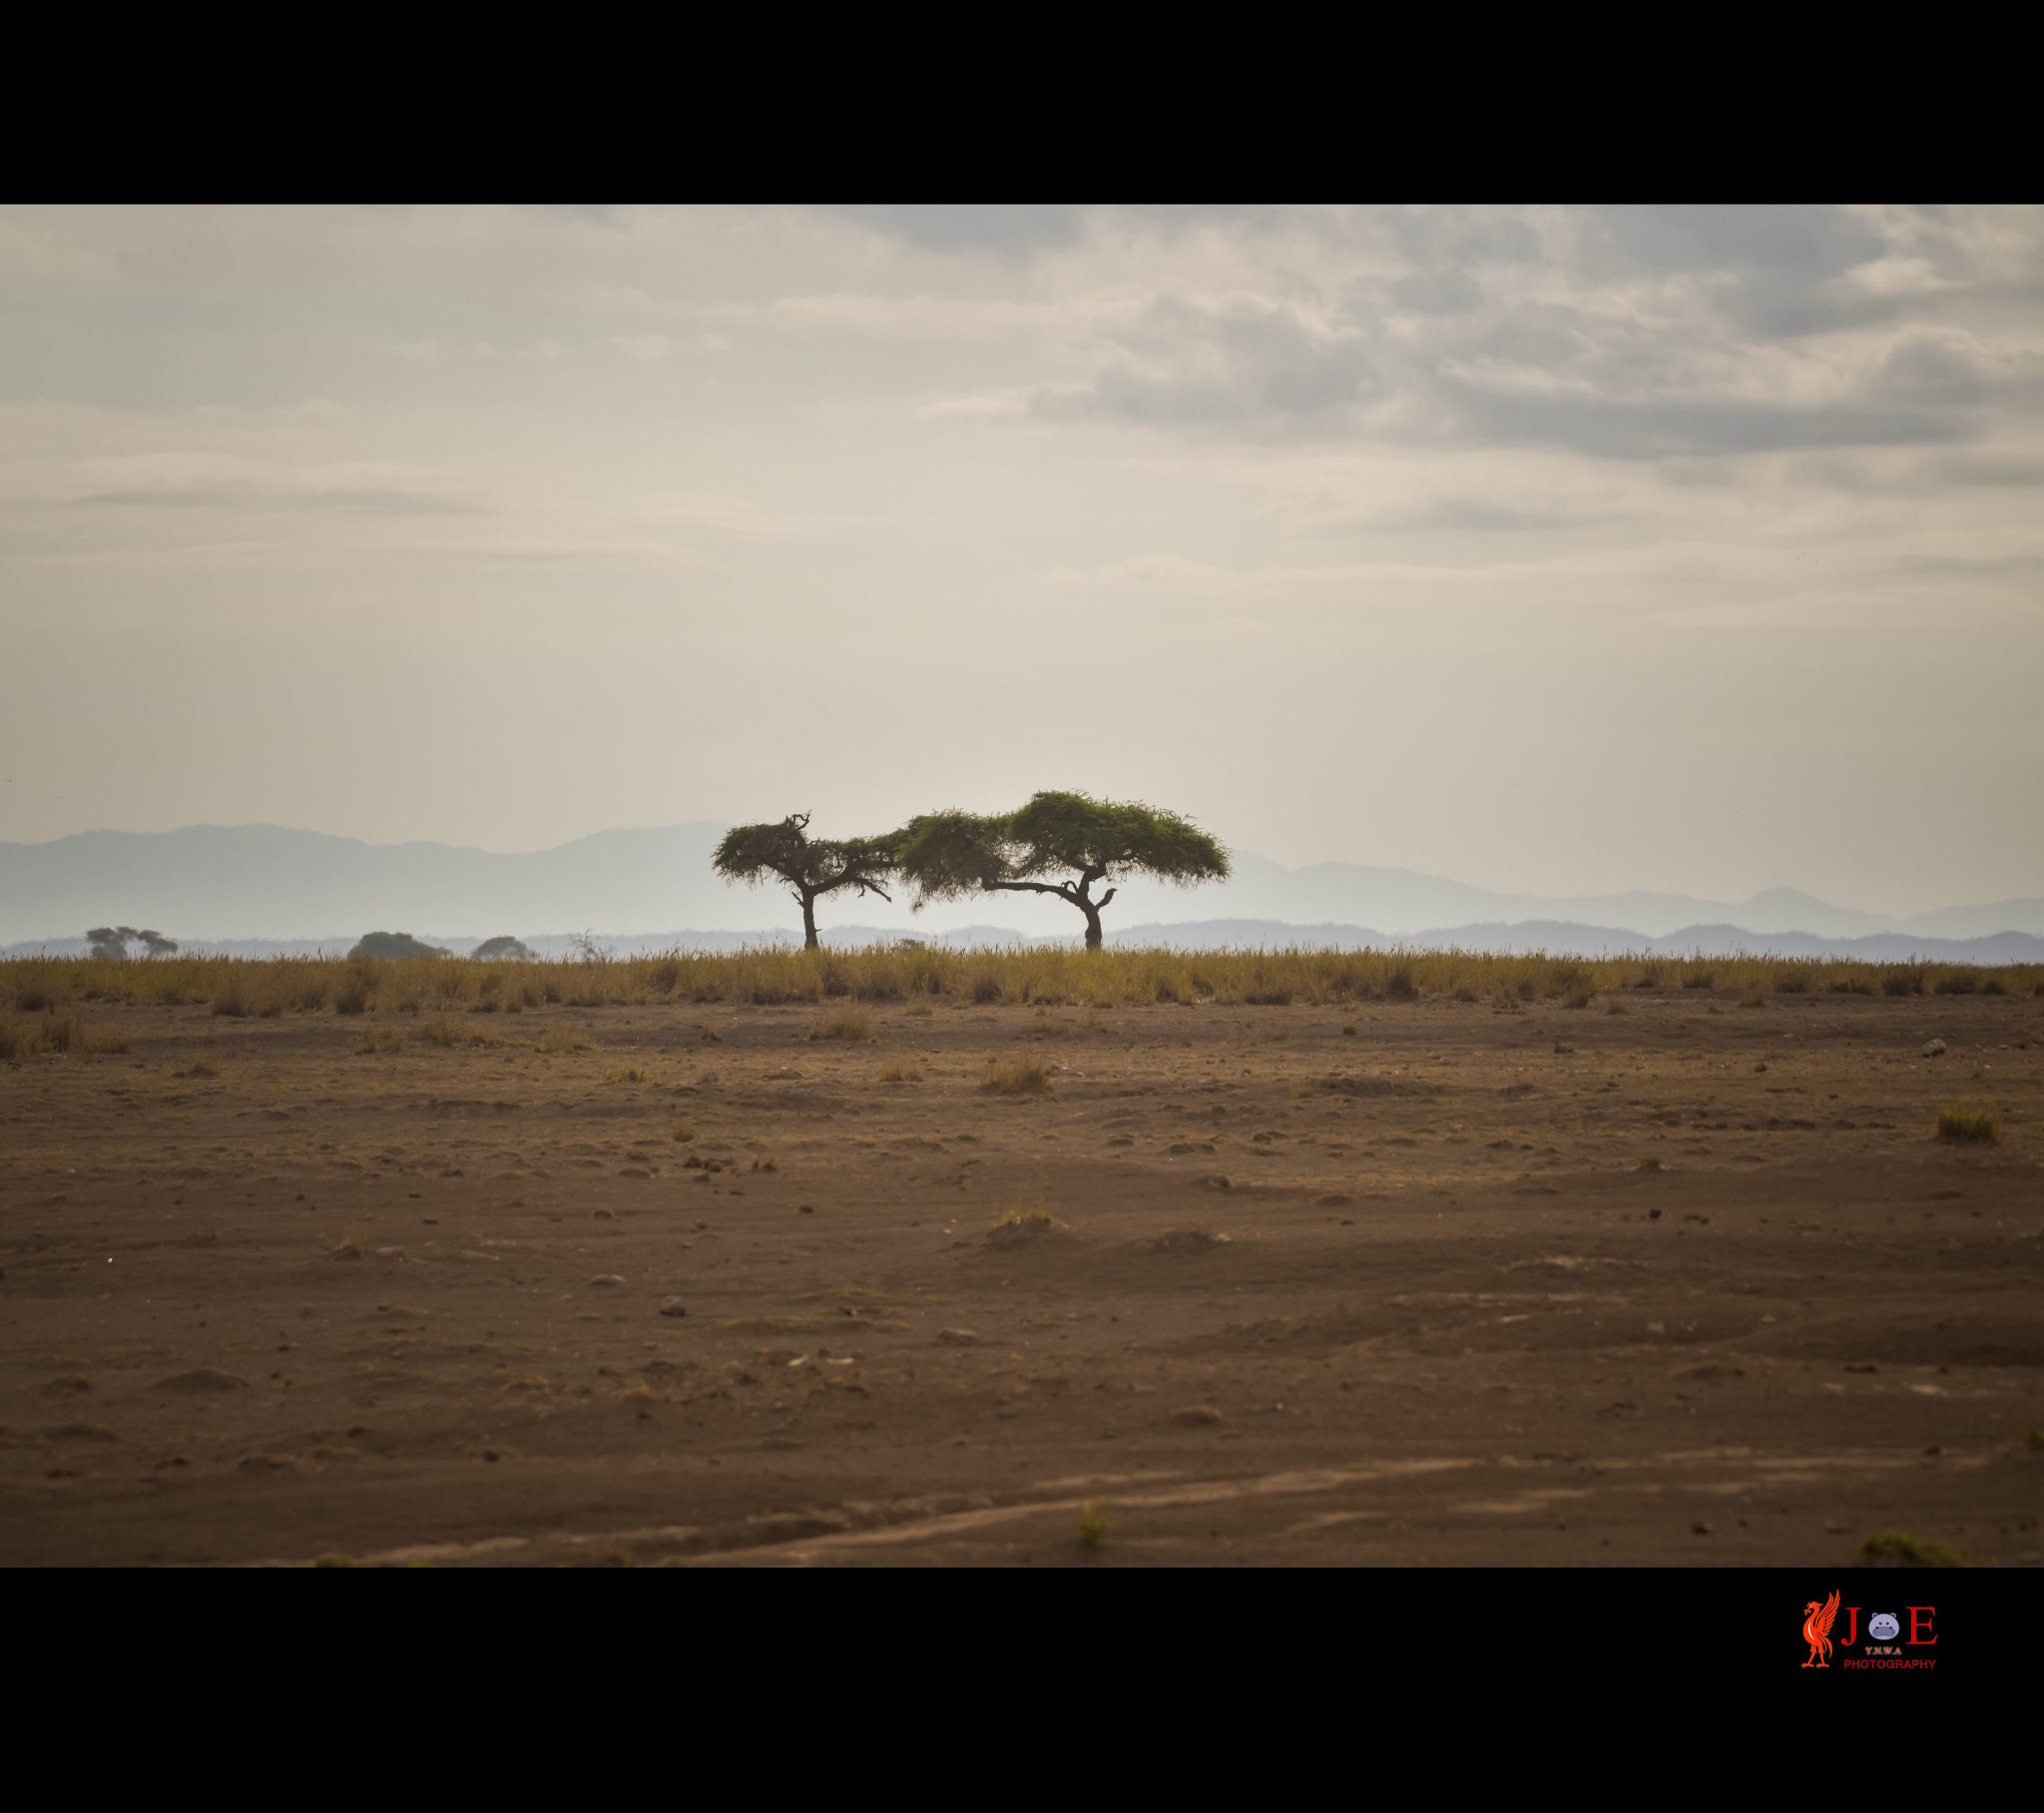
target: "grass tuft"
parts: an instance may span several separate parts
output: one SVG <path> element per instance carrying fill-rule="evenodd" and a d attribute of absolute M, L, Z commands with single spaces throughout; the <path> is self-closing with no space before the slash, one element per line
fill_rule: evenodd
<path fill-rule="evenodd" d="M 1900 1530 L 1886 1529 L 1870 1533 L 1861 1545 L 1860 1554 L 1869 1561 L 1891 1560 L 1906 1565 L 1942 1568 L 1967 1568 L 1971 1565 L 1960 1551 L 1951 1545 L 1938 1541 L 1922 1539 Z"/>
<path fill-rule="evenodd" d="M 878 1074 L 878 1080 L 883 1083 L 924 1082 L 924 1073 L 918 1065 L 896 1062 L 883 1066 Z"/>
<path fill-rule="evenodd" d="M 382 1053 L 395 1053 L 403 1050 L 406 1042 L 404 1032 L 395 1027 L 384 1025 L 372 1025 L 364 1029 L 362 1041 L 357 1051 L 364 1055 Z"/>
<path fill-rule="evenodd" d="M 635 1067 L 627 1067 L 609 1071 L 604 1080 L 606 1084 L 653 1084 L 656 1080 L 651 1071 Z"/>
<path fill-rule="evenodd" d="M 678 1117 L 672 1125 L 670 1136 L 673 1141 L 685 1144 L 695 1143 L 701 1136 L 701 1131 L 697 1123 L 690 1119 Z"/>
<path fill-rule="evenodd" d="M 533 1048 L 536 1053 L 551 1055 L 576 1053 L 589 1049 L 587 1041 L 582 1039 L 569 1028 L 558 1026 L 548 1030 L 536 1041 Z"/>
<path fill-rule="evenodd" d="M 873 1037 L 870 1017 L 863 1008 L 847 1006 L 810 1023 L 807 1034 L 809 1041 L 815 1042 L 832 1040 L 850 1042 L 869 1042 Z"/>
<path fill-rule="evenodd" d="M 1938 1114 L 1936 1130 L 1939 1138 L 1960 1142 L 1993 1142 L 1999 1140 L 2001 1126 L 1998 1111 L 1991 1106 L 1977 1109 L 1951 1105 Z"/>
<path fill-rule="evenodd" d="M 1041 1063 L 1034 1060 L 1009 1062 L 991 1061 L 981 1088 L 981 1093 L 1014 1096 L 1046 1093 L 1051 1089 L 1050 1081 Z"/>
<path fill-rule="evenodd" d="M 1112 1511 L 1108 1500 L 1103 1497 L 1087 1501 L 1080 1509 L 1077 1526 L 1078 1540 L 1089 1549 L 1098 1549 L 1112 1525 Z"/>

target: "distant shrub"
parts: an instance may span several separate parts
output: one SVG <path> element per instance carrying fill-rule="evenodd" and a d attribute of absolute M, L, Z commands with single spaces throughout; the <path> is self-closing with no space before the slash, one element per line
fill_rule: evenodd
<path fill-rule="evenodd" d="M 1385 980 L 1383 994 L 1387 1000 L 1405 1002 L 1417 1000 L 1419 992 L 1414 977 L 1413 966 L 1409 963 L 1401 963 L 1392 970 Z"/>
<path fill-rule="evenodd" d="M 1984 996 L 2006 996 L 2008 992 L 2005 982 L 1999 976 L 1990 973 L 1980 980 L 1978 992 Z"/>
<path fill-rule="evenodd" d="M 1922 980 L 1920 971 L 1913 969 L 1891 969 L 1881 977 L 1880 986 L 1882 995 L 1891 999 L 1922 994 Z"/>
<path fill-rule="evenodd" d="M 1773 987 L 1778 994 L 1801 994 L 1808 991 L 1809 979 L 1806 973 L 1798 970 L 1777 971 L 1773 981 Z"/>
<path fill-rule="evenodd" d="M 536 955 L 518 939 L 507 934 L 486 939 L 469 954 L 473 960 L 488 961 L 518 960 L 531 961 Z M 406 936 L 401 934 L 370 934 L 370 938 L 388 938 Z M 381 956 L 389 953 L 381 951 L 369 951 L 361 954 Z"/>
<path fill-rule="evenodd" d="M 1933 994 L 1941 996 L 1958 996 L 1969 995 L 1975 992 L 1978 983 L 1972 975 L 1955 971 L 1940 978 L 1933 987 Z"/>
<path fill-rule="evenodd" d="M 1683 975 L 1681 985 L 1685 990 L 1696 990 L 1709 991 L 1715 989 L 1716 979 L 1716 971 L 1705 968 L 1692 968 Z"/>
<path fill-rule="evenodd" d="M 364 935 L 347 953 L 349 960 L 370 959 L 399 960 L 420 957 L 452 955 L 445 948 L 428 945 L 407 933 L 375 931 Z"/>
<path fill-rule="evenodd" d="M 402 1030 L 385 1024 L 365 1027 L 359 1051 L 363 1054 L 393 1053 L 403 1050 L 405 1045 L 405 1036 Z"/>
<path fill-rule="evenodd" d="M 374 968 L 365 962 L 353 962 L 336 983 L 333 993 L 334 1011 L 342 1016 L 363 1013 L 375 991 L 377 978 Z"/>

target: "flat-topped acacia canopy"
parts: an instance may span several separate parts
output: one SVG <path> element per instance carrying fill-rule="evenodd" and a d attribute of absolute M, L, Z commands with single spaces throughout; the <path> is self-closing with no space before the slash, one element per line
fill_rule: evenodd
<path fill-rule="evenodd" d="M 1101 880 L 1117 883 L 1142 873 L 1185 887 L 1229 877 L 1228 853 L 1211 837 L 1179 815 L 1137 802 L 1098 801 L 1083 793 L 1043 791 L 1014 814 L 986 817 L 955 810 L 917 816 L 901 832 L 894 854 L 900 874 L 916 887 L 915 910 L 936 899 L 952 899 L 982 891 L 1027 891 L 1054 895 L 1078 907 L 1086 917 L 1086 947 L 1098 950 L 1104 941 L 1100 913 L 1119 889 L 1113 885 L 1096 901 L 1090 891 Z M 1041 878 L 1063 874 L 1070 879 L 1052 882 Z"/>
<path fill-rule="evenodd" d="M 890 900 L 884 884 L 894 870 L 893 838 L 811 839 L 805 831 L 811 814 L 792 814 L 778 823 L 736 826 L 720 843 L 712 858 L 713 868 L 729 883 L 760 884 L 774 878 L 786 884 L 801 907 L 806 948 L 819 948 L 813 903 L 821 895 L 849 885 Z"/>

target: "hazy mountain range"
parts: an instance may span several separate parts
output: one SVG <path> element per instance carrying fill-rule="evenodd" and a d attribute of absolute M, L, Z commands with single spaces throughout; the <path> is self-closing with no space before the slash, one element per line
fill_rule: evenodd
<path fill-rule="evenodd" d="M 500 854 L 422 842 L 387 846 L 273 826 L 192 826 L 165 833 L 89 832 L 40 844 L 0 844 L 0 949 L 82 950 L 85 928 L 107 922 L 149 926 L 189 945 L 230 945 L 240 949 L 343 949 L 367 929 L 404 930 L 457 950 L 508 931 L 540 950 L 565 950 L 569 933 L 590 927 L 621 950 L 685 942 L 721 946 L 775 935 L 799 937 L 799 913 L 778 889 L 729 889 L 712 874 L 708 858 L 727 825 L 699 823 L 652 829 L 607 831 L 538 853 Z M 1557 950 L 1770 948 L 1793 955 L 1839 950 L 1881 959 L 1917 954 L 1987 961 L 2044 960 L 2044 898 L 2019 899 L 1898 918 L 1836 906 L 1785 887 L 1736 903 L 1649 892 L 1559 898 L 1499 893 L 1407 870 L 1328 862 L 1291 870 L 1249 852 L 1234 852 L 1234 880 L 1186 892 L 1139 881 L 1124 888 L 1108 913 L 1111 939 L 1192 945 L 1415 942 Z M 904 901 L 852 896 L 818 908 L 827 936 L 848 941 L 905 936 L 977 942 L 1076 937 L 1080 928 L 1071 908 L 1030 895 L 970 900 L 911 916 Z"/>

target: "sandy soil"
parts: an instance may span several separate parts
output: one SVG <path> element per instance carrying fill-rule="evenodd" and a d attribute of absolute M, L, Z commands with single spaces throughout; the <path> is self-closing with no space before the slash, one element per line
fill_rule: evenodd
<path fill-rule="evenodd" d="M 810 1043 L 811 1010 L 673 1006 L 461 1017 L 500 1047 L 407 1049 L 363 1056 L 361 1019 L 218 1020 L 199 1008 L 87 1012 L 131 1053 L 0 1066 L 0 1560 L 13 1565 L 357 1561 L 459 1564 L 1848 1564 L 1871 1529 L 1897 1526 L 1994 1564 L 2037 1564 L 2044 1458 L 2023 1439 L 2044 1424 L 2044 1148 L 2035 1000 L 1784 997 L 1757 1011 L 1700 991 L 1628 994 L 1625 1013 L 1444 1003 L 1335 1008 L 872 1009 L 872 1044 Z M 2000 1144 L 1941 1145 L 1934 1112 L 1961 1098 L 2000 1104 Z M 980 1094 L 990 1056 L 1061 1066 L 1048 1096 Z M 1105 1540 L 1079 1542 L 1080 1506 L 1107 1500 Z M 544 1057 L 532 1042 L 567 1031 L 589 1049 Z M 880 1082 L 888 1063 L 920 1066 L 922 1082 Z"/>

